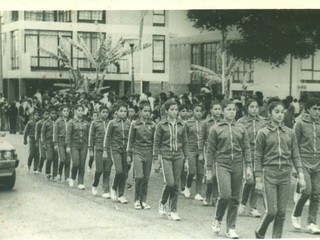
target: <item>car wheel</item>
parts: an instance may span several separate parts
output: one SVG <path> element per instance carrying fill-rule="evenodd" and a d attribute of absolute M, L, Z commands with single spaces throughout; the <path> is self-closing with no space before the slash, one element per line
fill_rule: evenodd
<path fill-rule="evenodd" d="M 16 178 L 16 172 L 14 169 L 12 176 L 6 177 L 4 179 L 4 184 L 7 189 L 10 190 L 14 187 Z"/>

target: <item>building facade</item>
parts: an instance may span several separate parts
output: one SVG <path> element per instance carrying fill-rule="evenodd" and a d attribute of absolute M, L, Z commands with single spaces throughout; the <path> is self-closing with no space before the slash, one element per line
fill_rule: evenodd
<path fill-rule="evenodd" d="M 248 63 L 241 62 L 232 76 L 230 83 L 230 97 L 235 97 L 244 94 L 251 94 L 257 91 L 263 92 L 265 96 L 278 96 L 282 98 L 290 95 L 296 98 L 300 97 L 302 93 L 311 93 L 320 96 L 320 52 L 317 52 L 315 55 L 307 59 L 295 59 L 289 56 L 287 58 L 286 63 L 278 67 L 260 61 L 256 61 Z M 216 32 L 204 33 L 193 36 L 172 38 L 170 42 L 170 84 L 175 85 L 182 84 L 178 87 L 182 91 L 197 91 L 205 82 L 203 78 L 190 74 L 191 64 L 199 65 L 215 71 L 221 66 L 217 60 L 221 38 L 220 32 Z M 240 37 L 236 33 L 232 33 L 227 36 L 230 41 L 235 40 Z"/>
<path fill-rule="evenodd" d="M 62 67 L 59 62 L 41 51 L 40 47 L 57 54 L 59 43 L 59 36 L 76 40 L 81 37 L 91 52 L 97 51 L 99 32 L 106 35 L 110 35 L 114 44 L 121 38 L 138 38 L 142 35 L 142 43 L 151 43 L 151 46 L 139 52 L 133 54 L 134 75 L 136 92 L 147 91 L 154 89 L 161 91 L 161 87 L 169 81 L 169 39 L 168 14 L 163 10 L 147 11 L 83 11 L 9 11 L 3 12 L 2 38 L 3 80 L 2 86 L 4 95 L 10 99 L 15 99 L 23 95 L 32 96 L 38 89 L 43 90 L 48 89 L 59 90 L 54 83 L 68 83 L 70 78 L 68 69 Z M 125 94 L 130 92 L 132 74 L 131 69 L 131 58 L 129 54 L 119 61 L 119 67 L 110 65 L 105 80 L 104 85 L 116 90 L 118 94 Z M 74 69 L 79 68 L 84 75 L 90 79 L 95 78 L 95 70 L 82 53 L 70 46 L 70 51 Z"/>

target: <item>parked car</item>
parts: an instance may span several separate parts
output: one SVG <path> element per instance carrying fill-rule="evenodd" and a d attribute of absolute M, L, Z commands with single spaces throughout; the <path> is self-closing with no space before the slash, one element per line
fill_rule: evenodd
<path fill-rule="evenodd" d="M 4 186 L 5 188 L 10 190 L 14 187 L 16 179 L 16 173 L 15 168 L 17 168 L 19 164 L 19 162 L 17 154 L 15 149 L 12 144 L 4 140 L 5 134 L 6 133 L 0 133 L 0 185 Z"/>

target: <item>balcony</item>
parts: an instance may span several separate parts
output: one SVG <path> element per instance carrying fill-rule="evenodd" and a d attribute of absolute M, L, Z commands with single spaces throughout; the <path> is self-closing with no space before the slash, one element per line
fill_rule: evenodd
<path fill-rule="evenodd" d="M 32 56 L 31 59 L 31 71 L 55 70 L 69 70 L 66 68 L 61 66 L 59 62 L 56 60 L 50 57 L 46 56 Z M 108 66 L 108 73 L 119 74 L 128 74 L 129 72 L 129 64 L 127 59 L 121 59 L 120 58 L 118 66 L 113 65 L 113 64 Z M 78 64 L 77 65 L 81 71 L 89 72 L 95 72 L 95 68 L 84 58 L 73 58 L 73 62 Z"/>

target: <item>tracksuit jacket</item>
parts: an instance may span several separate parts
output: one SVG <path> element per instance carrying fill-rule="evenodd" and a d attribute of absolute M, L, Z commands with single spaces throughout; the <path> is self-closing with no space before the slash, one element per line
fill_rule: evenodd
<path fill-rule="evenodd" d="M 67 126 L 68 120 L 61 117 L 57 120 L 56 121 L 54 127 L 53 136 L 53 140 L 54 144 L 65 145 L 66 137 Z"/>
<path fill-rule="evenodd" d="M 250 166 L 251 162 L 251 153 L 248 134 L 245 128 L 242 124 L 235 122 L 229 123 L 225 121 L 221 121 L 211 128 L 208 138 L 207 151 L 207 170 L 215 170 L 215 163 L 219 163 L 217 164 L 228 167 L 235 161 L 239 161 L 240 160 L 245 162 L 246 166 Z"/>
<path fill-rule="evenodd" d="M 128 133 L 130 128 L 130 124 L 131 124 L 130 120 L 126 119 L 123 120 L 119 118 L 117 118 L 112 120 L 108 123 L 103 145 L 104 149 L 108 152 L 110 152 L 110 150 L 126 150 L 128 139 Z"/>
<path fill-rule="evenodd" d="M 35 140 L 40 142 L 41 138 L 41 131 L 44 121 L 45 120 L 40 120 L 36 123 L 35 128 Z"/>
<path fill-rule="evenodd" d="M 87 145 L 88 141 L 89 125 L 90 124 L 86 121 L 82 119 L 83 120 L 75 119 L 76 118 L 69 120 L 68 125 L 67 123 L 66 139 L 66 143 L 67 147 L 71 147 L 71 146 L 75 147 L 79 147 L 83 145 Z"/>
<path fill-rule="evenodd" d="M 155 134 L 153 154 L 156 156 L 159 154 L 164 155 L 169 155 L 175 152 L 179 152 L 183 153 L 185 159 L 189 154 L 187 133 L 184 125 L 181 120 L 177 120 L 176 124 L 173 126 L 169 123 L 167 119 L 166 119 L 159 122 L 156 128 Z"/>
<path fill-rule="evenodd" d="M 209 134 L 211 128 L 216 124 L 222 120 L 221 118 L 215 119 L 212 117 L 208 119 L 203 121 L 202 127 L 200 132 L 199 149 L 203 151 L 207 141 Z"/>
<path fill-rule="evenodd" d="M 24 131 L 24 140 L 27 140 L 28 135 L 30 137 L 28 138 L 34 140 L 35 138 L 35 131 L 36 121 L 34 120 L 30 120 L 27 124 Z"/>
<path fill-rule="evenodd" d="M 258 133 L 256 141 L 256 153 L 254 165 L 254 169 L 256 177 L 261 176 L 263 167 L 268 166 L 277 167 L 280 169 L 283 167 L 290 166 L 294 165 L 298 172 L 301 171 L 302 167 L 299 154 L 299 150 L 295 134 L 293 130 L 283 125 L 277 127 L 267 123 L 267 126 L 261 129 Z M 301 169 L 298 171 L 299 167 Z"/>
<path fill-rule="evenodd" d="M 200 143 L 201 131 L 203 128 L 203 124 L 205 124 L 201 121 L 193 118 L 185 122 L 186 129 L 187 133 L 188 141 L 189 151 L 192 152 L 200 153 L 202 150 L 200 146 Z"/>
<path fill-rule="evenodd" d="M 129 134 L 127 147 L 127 151 L 129 154 L 134 153 L 143 154 L 144 149 L 152 149 L 153 145 L 154 136 L 156 125 L 153 121 L 150 120 L 145 123 L 144 124 L 141 120 L 137 120 L 137 121 L 131 123 Z"/>
<path fill-rule="evenodd" d="M 50 119 L 47 119 L 43 124 L 41 131 L 41 141 L 44 146 L 48 145 L 49 144 L 53 144 L 53 135 L 54 121 Z"/>
<path fill-rule="evenodd" d="M 108 124 L 109 121 L 108 120 L 104 121 L 101 119 L 97 119 L 91 123 L 89 131 L 89 138 L 88 147 L 92 150 L 94 146 L 101 148 L 103 148 L 104 139 L 106 132 L 106 131 Z"/>

